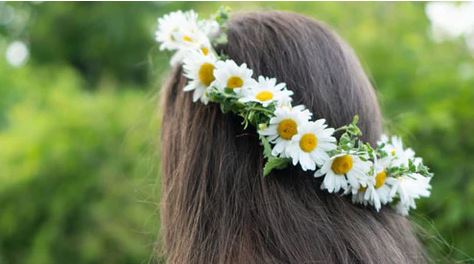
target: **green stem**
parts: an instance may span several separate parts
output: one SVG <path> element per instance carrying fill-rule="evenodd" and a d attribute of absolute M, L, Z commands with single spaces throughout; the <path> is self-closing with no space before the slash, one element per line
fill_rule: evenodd
<path fill-rule="evenodd" d="M 253 107 L 249 107 L 248 110 L 255 110 L 269 114 L 273 116 L 274 112 L 272 110 L 261 107 L 257 107 L 255 106 Z"/>
<path fill-rule="evenodd" d="M 344 126 L 340 127 L 334 130 L 334 132 L 342 131 L 343 130 L 347 130 L 348 126 Z"/>

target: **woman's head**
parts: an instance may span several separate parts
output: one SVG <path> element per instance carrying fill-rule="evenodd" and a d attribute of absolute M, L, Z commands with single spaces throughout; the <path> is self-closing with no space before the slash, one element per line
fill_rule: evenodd
<path fill-rule="evenodd" d="M 341 197 L 321 191 L 319 180 L 295 167 L 273 172 L 267 177 L 262 177 L 263 163 L 262 151 L 255 129 L 243 130 L 238 117 L 221 113 L 217 105 L 192 104 L 192 96 L 181 91 L 185 83 L 180 68 L 176 68 L 163 90 L 164 102 L 162 148 L 163 186 L 163 200 L 162 213 L 166 254 L 170 263 L 361 263 L 414 263 L 423 261 L 421 250 L 407 220 L 385 208 L 379 213 L 355 205 Z M 216 48 L 218 52 L 223 52 L 238 63 L 246 63 L 258 75 L 275 77 L 280 82 L 285 82 L 294 93 L 295 104 L 304 104 L 319 118 L 325 118 L 331 127 L 339 127 L 350 122 L 356 113 L 360 118 L 359 124 L 365 141 L 375 143 L 381 132 L 380 112 L 373 89 L 352 50 L 327 27 L 313 20 L 294 14 L 279 12 L 235 14 L 228 24 L 228 44 Z"/>

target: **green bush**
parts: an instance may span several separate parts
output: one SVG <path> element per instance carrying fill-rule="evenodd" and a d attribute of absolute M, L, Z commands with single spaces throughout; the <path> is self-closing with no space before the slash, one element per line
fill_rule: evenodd
<path fill-rule="evenodd" d="M 152 195 L 156 187 L 156 169 L 151 162 L 154 144 L 152 138 L 156 129 L 155 122 L 151 122 L 154 104 L 146 99 L 143 92 L 114 92 L 112 87 L 102 86 L 96 94 L 81 90 L 81 81 L 76 72 L 66 68 L 27 68 L 19 70 L 7 69 L 6 65 L 1 65 L 0 76 L 3 120 L 0 135 L 0 263 L 41 263 L 100 263 L 138 263 L 151 256 L 159 218 L 154 214 L 156 197 Z M 32 83 L 36 89 L 30 91 Z"/>

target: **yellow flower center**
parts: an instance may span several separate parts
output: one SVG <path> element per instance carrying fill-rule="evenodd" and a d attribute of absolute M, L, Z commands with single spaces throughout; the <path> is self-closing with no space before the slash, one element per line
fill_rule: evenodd
<path fill-rule="evenodd" d="M 201 50 L 202 52 L 206 57 L 209 53 L 209 49 L 206 47 L 202 47 Z"/>
<path fill-rule="evenodd" d="M 391 152 L 391 155 L 394 156 L 396 155 L 396 152 L 394 148 Z"/>
<path fill-rule="evenodd" d="M 240 77 L 236 76 L 232 76 L 228 79 L 227 83 L 227 87 L 231 89 L 239 88 L 242 87 L 243 83 L 243 81 Z"/>
<path fill-rule="evenodd" d="M 302 136 L 299 143 L 301 149 L 306 152 L 310 152 L 314 150 L 317 147 L 318 141 L 317 137 L 313 134 L 311 133 L 307 133 Z"/>
<path fill-rule="evenodd" d="M 285 119 L 281 121 L 280 122 L 278 125 L 277 131 L 280 137 L 286 140 L 290 140 L 297 132 L 297 125 L 295 121 L 291 119 Z"/>
<path fill-rule="evenodd" d="M 215 79 L 215 78 L 213 74 L 214 69 L 214 65 L 210 63 L 203 63 L 200 68 L 198 72 L 198 77 L 200 82 L 206 86 L 209 86 Z"/>
<path fill-rule="evenodd" d="M 335 174 L 343 175 L 345 174 L 352 169 L 353 163 L 353 158 L 349 155 L 346 155 L 342 156 L 335 158 L 331 166 L 331 168 Z"/>
<path fill-rule="evenodd" d="M 385 182 L 387 175 L 385 171 L 385 170 L 382 171 L 376 174 L 375 181 L 375 188 L 377 189 L 381 187 L 382 187 Z"/>
<path fill-rule="evenodd" d="M 187 35 L 183 36 L 182 40 L 186 42 L 192 42 L 193 41 L 191 37 Z"/>
<path fill-rule="evenodd" d="M 263 102 L 265 101 L 269 101 L 269 100 L 273 99 L 273 93 L 269 91 L 263 91 L 259 92 L 256 96 L 256 99 Z"/>

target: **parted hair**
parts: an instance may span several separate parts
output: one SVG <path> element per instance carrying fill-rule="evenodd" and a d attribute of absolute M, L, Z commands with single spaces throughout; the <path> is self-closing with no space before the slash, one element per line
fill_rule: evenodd
<path fill-rule="evenodd" d="M 255 128 L 243 129 L 239 117 L 222 113 L 216 104 L 205 105 L 192 102 L 192 94 L 182 92 L 186 81 L 179 66 L 174 68 L 162 90 L 162 203 L 161 208 L 163 252 L 168 263 L 422 263 L 426 262 L 424 252 L 413 231 L 408 219 L 397 214 L 391 208 L 384 208 L 378 213 L 370 208 L 352 204 L 347 198 L 320 190 L 321 180 L 297 167 L 274 171 L 264 178 L 262 173 L 264 161 L 262 151 Z M 246 63 L 254 72 L 254 77 L 260 75 L 275 77 L 280 82 L 285 82 L 294 93 L 294 105 L 303 104 L 319 118 L 325 118 L 330 127 L 338 127 L 350 123 L 354 115 L 358 113 L 364 141 L 374 144 L 381 134 L 381 116 L 375 92 L 352 49 L 328 27 L 320 22 L 293 13 L 270 11 L 234 14 L 228 23 L 228 43 L 215 48 L 239 63 Z"/>

